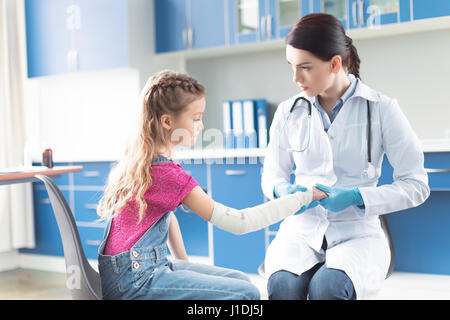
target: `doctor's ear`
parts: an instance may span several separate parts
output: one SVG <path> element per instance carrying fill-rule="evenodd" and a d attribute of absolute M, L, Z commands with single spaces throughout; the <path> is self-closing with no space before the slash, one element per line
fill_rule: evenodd
<path fill-rule="evenodd" d="M 163 128 L 170 131 L 172 129 L 173 121 L 171 116 L 167 114 L 162 114 L 164 115 L 161 115 L 160 121 Z"/>
<path fill-rule="evenodd" d="M 342 58 L 340 55 L 336 55 L 332 57 L 331 62 L 331 72 L 337 74 L 342 68 Z"/>

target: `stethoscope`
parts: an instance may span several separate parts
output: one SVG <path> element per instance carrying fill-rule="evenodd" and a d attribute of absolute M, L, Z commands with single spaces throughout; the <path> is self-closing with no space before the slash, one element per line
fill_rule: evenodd
<path fill-rule="evenodd" d="M 279 148 L 287 152 L 304 152 L 309 148 L 311 139 L 312 111 L 312 107 L 311 102 L 307 99 L 302 96 L 296 98 L 291 107 L 278 136 L 278 144 Z M 306 145 L 300 149 L 290 148 L 283 148 L 280 144 L 280 140 L 283 133 L 291 115 L 300 100 L 305 100 L 307 104 L 308 114 L 307 112 L 308 120 L 308 125 L 307 134 Z M 372 179 L 375 175 L 375 168 L 372 163 L 371 150 L 371 121 L 370 108 L 369 101 L 367 100 L 367 145 L 368 155 L 367 153 L 368 160 L 368 164 L 362 173 Z"/>

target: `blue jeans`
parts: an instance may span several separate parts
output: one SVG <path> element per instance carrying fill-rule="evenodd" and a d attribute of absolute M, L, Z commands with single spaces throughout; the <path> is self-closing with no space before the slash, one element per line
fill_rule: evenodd
<path fill-rule="evenodd" d="M 113 256 L 103 254 L 106 241 L 110 230 L 111 220 L 109 220 L 105 232 L 104 239 L 99 249 L 99 271 L 101 279 L 103 299 L 187 299 L 191 300 L 228 299 L 238 300 L 243 299 L 260 299 L 259 290 L 253 285 L 245 274 L 239 271 L 179 260 L 168 260 L 166 243 L 168 235 L 169 218 L 171 214 L 167 213 L 153 224 L 130 250 Z"/>
<path fill-rule="evenodd" d="M 351 280 L 344 271 L 336 269 L 327 268 L 324 262 L 317 264 L 313 267 L 300 275 L 295 274 L 285 270 L 281 270 L 274 273 L 270 276 L 267 286 L 269 300 L 305 300 L 309 297 L 310 300 L 356 300 L 356 293 L 353 284 Z M 326 250 L 326 240 L 324 237 L 324 242 L 322 248 Z"/>
<path fill-rule="evenodd" d="M 299 275 L 283 270 L 276 272 L 269 278 L 268 285 L 268 294 L 270 300 L 305 300 L 309 297 L 310 300 L 352 300 L 356 299 L 356 294 L 351 279 L 341 270 L 327 268 L 324 263 L 320 263 L 309 270 Z"/>

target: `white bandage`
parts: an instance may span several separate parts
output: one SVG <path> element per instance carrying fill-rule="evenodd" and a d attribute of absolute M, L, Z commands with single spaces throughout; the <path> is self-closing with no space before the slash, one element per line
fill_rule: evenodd
<path fill-rule="evenodd" d="M 300 210 L 302 206 L 312 203 L 313 193 L 309 188 L 306 192 L 297 192 L 265 203 L 257 206 L 240 210 L 228 207 L 215 201 L 213 212 L 210 221 L 212 224 L 222 229 L 239 235 L 258 230 L 280 221 L 286 217 Z"/>

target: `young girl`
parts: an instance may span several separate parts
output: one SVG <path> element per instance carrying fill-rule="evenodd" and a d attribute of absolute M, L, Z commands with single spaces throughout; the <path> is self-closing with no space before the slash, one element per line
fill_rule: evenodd
<path fill-rule="evenodd" d="M 236 210 L 213 201 L 183 169 L 180 165 L 171 160 L 172 149 L 178 145 L 192 147 L 199 132 L 203 129 L 202 116 L 205 110 L 205 100 L 204 87 L 194 79 L 186 75 L 164 70 L 148 80 L 143 92 L 142 111 L 137 133 L 132 144 L 128 147 L 122 160 L 112 170 L 97 214 L 108 219 L 103 241 L 99 249 L 99 268 L 104 299 L 259 299 L 259 292 L 243 272 L 189 262 L 176 218 L 173 211 L 182 203 L 204 219 L 225 230 L 238 234 L 254 231 L 275 223 L 296 212 L 313 201 L 324 198 L 326 194 L 316 189 L 299 188 L 296 192 L 279 199 L 251 208 Z M 175 260 L 167 260 L 167 244 Z"/>

